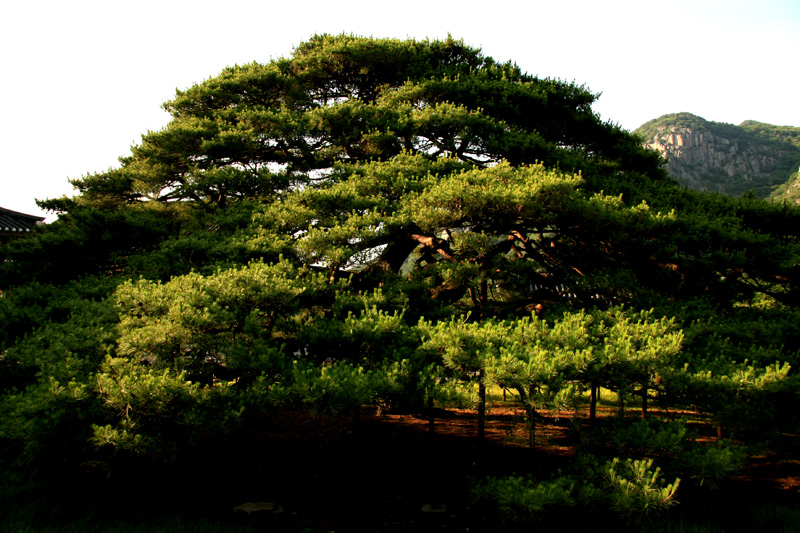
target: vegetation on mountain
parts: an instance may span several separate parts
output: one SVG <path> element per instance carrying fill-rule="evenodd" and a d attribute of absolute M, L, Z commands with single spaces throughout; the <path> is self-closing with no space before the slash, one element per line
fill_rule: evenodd
<path fill-rule="evenodd" d="M 415 413 L 446 400 L 475 405 L 483 428 L 487 386 L 505 390 L 522 404 L 532 447 L 536 445 L 536 425 L 549 410 L 588 408 L 595 436 L 602 432 L 595 416 L 600 389 L 617 394 L 621 418 L 635 402 L 644 418 L 655 410 L 695 409 L 719 428 L 720 434 L 748 445 L 773 439 L 797 425 L 797 396 L 800 208 L 747 196 L 736 198 L 690 191 L 669 177 L 657 152 L 641 147 L 640 138 L 601 120 L 591 107 L 597 96 L 583 86 L 525 75 L 512 63 L 500 63 L 459 41 L 409 41 L 321 35 L 298 46 L 291 57 L 229 68 L 164 104 L 174 119 L 162 131 L 148 132 L 115 169 L 73 180 L 78 196 L 43 201 L 60 219 L 0 251 L 0 386 L 0 442 L 4 464 L 23 469 L 60 461 L 114 465 L 137 460 L 179 461 L 211 443 L 240 442 L 283 412 L 351 413 L 356 433 L 362 405 Z M 682 485 L 720 483 L 739 463 L 740 447 L 721 443 L 714 453 L 688 440 L 667 450 L 652 444 L 603 449 L 597 436 L 581 452 L 587 469 L 550 480 L 500 477 L 481 484 L 476 493 L 524 521 L 538 517 L 541 493 L 554 494 L 554 505 L 610 505 L 623 520 L 642 520 L 671 506 Z M 682 429 L 618 427 L 663 443 Z M 523 485 L 533 503 L 502 502 Z"/>
<path fill-rule="evenodd" d="M 750 131 L 756 132 L 759 136 L 771 138 L 780 143 L 790 143 L 795 147 L 800 148 L 800 128 L 787 126 L 775 126 L 754 121 L 745 121 L 740 126 Z M 770 196 L 771 199 L 796 203 L 800 200 L 800 184 L 797 182 L 800 177 L 800 163 L 793 166 L 788 162 L 788 179 L 783 183 L 774 189 Z M 795 151 L 789 150 L 790 154 Z"/>
<path fill-rule="evenodd" d="M 800 128 L 789 126 L 778 126 L 749 120 L 741 123 L 739 127 L 763 137 L 768 137 L 779 142 L 788 142 L 800 148 Z"/>
<path fill-rule="evenodd" d="M 665 115 L 644 124 L 634 132 L 648 145 L 657 149 L 669 160 L 668 171 L 681 182 L 697 190 L 715 191 L 733 195 L 740 195 L 751 192 L 762 198 L 794 201 L 797 195 L 793 186 L 800 163 L 800 128 L 785 126 L 775 126 L 748 120 L 739 125 L 708 121 L 686 112 Z"/>

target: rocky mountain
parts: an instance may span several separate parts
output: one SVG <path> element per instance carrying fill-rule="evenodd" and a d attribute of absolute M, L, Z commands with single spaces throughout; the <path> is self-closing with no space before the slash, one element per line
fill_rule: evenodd
<path fill-rule="evenodd" d="M 668 171 L 681 182 L 694 189 L 719 192 L 732 195 L 740 195 L 750 191 L 761 197 L 788 200 L 800 203 L 800 184 L 798 180 L 798 168 L 800 164 L 800 127 L 778 126 L 751 121 L 736 125 L 708 121 L 690 113 L 667 114 L 648 122 L 634 131 L 644 139 L 645 144 L 660 151 L 667 160 Z"/>

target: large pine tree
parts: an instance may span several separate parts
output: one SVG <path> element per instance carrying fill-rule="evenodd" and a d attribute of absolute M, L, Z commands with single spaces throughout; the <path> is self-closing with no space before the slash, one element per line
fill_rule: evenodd
<path fill-rule="evenodd" d="M 499 63 L 458 41 L 405 41 L 322 35 L 299 45 L 290 58 L 233 67 L 178 94 L 164 106 L 174 117 L 164 130 L 146 133 L 118 168 L 73 180 L 78 196 L 41 202 L 59 213 L 59 221 L 2 250 L 0 317 L 0 438 L 14 456 L 29 459 L 70 442 L 79 451 L 88 443 L 143 453 L 165 451 L 288 406 L 347 411 L 371 400 L 416 407 L 441 392 L 448 379 L 474 378 L 519 391 L 531 418 L 546 402 L 570 400 L 601 385 L 647 400 L 649 394 L 700 406 L 727 426 L 786 419 L 781 408 L 768 418 L 760 407 L 793 405 L 787 361 L 794 362 L 798 348 L 798 209 L 746 197 L 734 199 L 682 190 L 665 172 L 658 155 L 625 130 L 602 120 L 590 107 L 598 96 L 579 85 L 529 76 L 511 63 Z"/>

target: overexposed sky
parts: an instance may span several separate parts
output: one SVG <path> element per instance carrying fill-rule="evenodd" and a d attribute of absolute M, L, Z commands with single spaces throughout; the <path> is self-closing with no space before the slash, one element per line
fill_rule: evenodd
<path fill-rule="evenodd" d="M 164 128 L 170 117 L 159 107 L 176 92 L 217 74 L 226 66 L 290 55 L 292 48 L 315 33 L 349 33 L 366 36 L 407 38 L 458 38 L 500 61 L 513 60 L 527 73 L 577 82 L 602 95 L 595 107 L 602 117 L 631 130 L 662 114 L 687 111 L 712 121 L 738 123 L 750 119 L 773 124 L 800 126 L 800 67 L 800 2 L 796 0 L 568 0 L 488 1 L 410 0 L 388 3 L 357 0 L 284 2 L 241 0 L 140 0 L 136 2 L 78 0 L 64 1 L 10 0 L 0 7 L 0 98 L 3 107 L 0 134 L 0 207 L 42 215 L 34 201 L 73 193 L 67 180 L 110 168 L 146 131 Z"/>

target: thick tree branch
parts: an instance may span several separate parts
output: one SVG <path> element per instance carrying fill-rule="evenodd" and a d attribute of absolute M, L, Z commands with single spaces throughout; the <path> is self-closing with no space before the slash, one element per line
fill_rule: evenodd
<path fill-rule="evenodd" d="M 447 260 L 454 263 L 456 260 L 450 252 L 448 241 L 436 237 L 417 234 L 412 234 L 411 238 L 433 251 L 435 251 Z"/>

